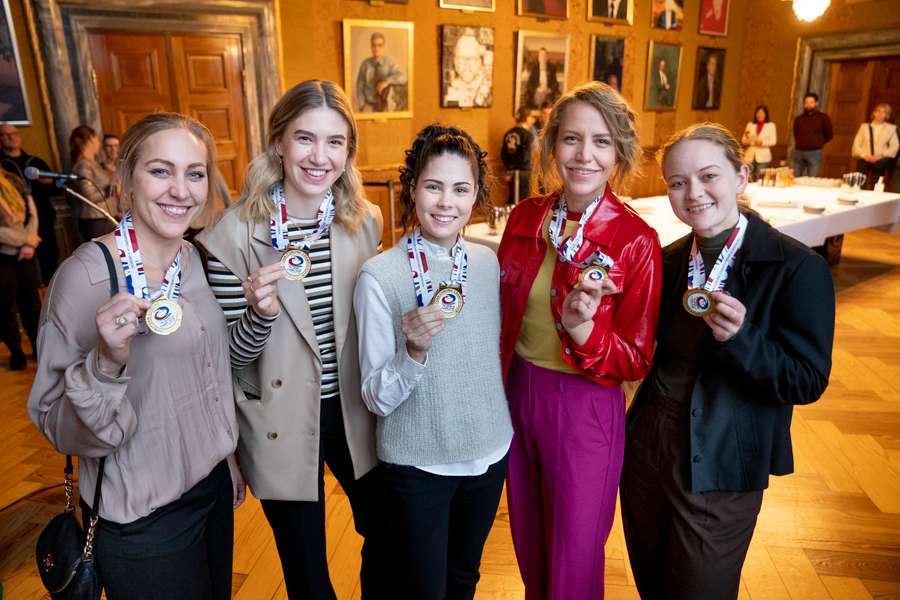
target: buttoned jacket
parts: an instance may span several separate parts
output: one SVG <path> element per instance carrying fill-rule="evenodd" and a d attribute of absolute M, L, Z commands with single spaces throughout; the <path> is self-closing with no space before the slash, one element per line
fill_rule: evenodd
<path fill-rule="evenodd" d="M 320 428 L 320 395 L 323 367 L 309 305 L 302 281 L 282 280 L 278 281 L 278 296 L 282 310 L 258 359 L 240 370 L 232 371 L 240 432 L 239 455 L 242 470 L 255 496 L 265 499 L 313 501 L 318 499 Z M 333 311 L 343 423 L 356 479 L 376 466 L 374 417 L 361 400 L 357 333 L 352 301 L 356 278 L 363 263 L 376 253 L 382 233 L 382 218 L 378 208 L 366 201 L 365 215 L 359 230 L 353 233 L 336 221 L 330 228 Z M 239 204 L 226 210 L 221 219 L 198 235 L 196 240 L 241 280 L 261 267 L 278 262 L 281 253 L 271 246 L 269 223 L 241 221 Z"/>
<path fill-rule="evenodd" d="M 661 252 L 657 234 L 629 207 L 619 201 L 607 186 L 603 199 L 585 226 L 583 244 L 572 260 L 577 264 L 599 251 L 614 261 L 608 274 L 618 289 L 617 293 L 603 297 L 595 315 L 592 333 L 583 345 L 576 344 L 561 325 L 563 301 L 578 283 L 582 268 L 557 258 L 552 276 L 550 301 L 564 361 L 596 383 L 606 386 L 618 385 L 623 381 L 641 379 L 649 370 L 658 314 L 661 274 Z M 501 295 L 502 309 L 501 358 L 505 374 L 508 370 L 521 327 L 530 290 L 543 262 L 547 246 L 543 233 L 543 225 L 548 214 L 557 205 L 558 193 L 525 199 L 512 211 L 501 242 L 498 254 L 501 270 Z"/>

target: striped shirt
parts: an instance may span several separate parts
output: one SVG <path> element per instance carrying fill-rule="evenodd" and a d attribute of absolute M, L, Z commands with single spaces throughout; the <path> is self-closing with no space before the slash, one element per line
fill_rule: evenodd
<path fill-rule="evenodd" d="M 277 316 L 271 318 L 260 315 L 246 301 L 242 287 L 242 281 L 213 256 L 209 256 L 207 268 L 208 281 L 217 300 L 224 312 L 229 329 L 231 363 L 232 369 L 241 369 L 256 360 L 263 350 Z M 310 273 L 302 281 L 308 301 L 323 369 L 322 373 L 321 400 L 333 399 L 339 395 L 339 385 L 333 307 L 330 236 L 330 231 L 326 231 L 321 238 L 313 242 L 309 251 L 312 264 Z M 315 219 L 288 219 L 288 237 L 291 242 L 298 241 L 316 230 L 317 223 Z"/>

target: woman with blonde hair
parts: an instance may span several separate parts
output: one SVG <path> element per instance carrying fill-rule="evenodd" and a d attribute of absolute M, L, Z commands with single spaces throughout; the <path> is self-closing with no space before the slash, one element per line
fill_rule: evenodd
<path fill-rule="evenodd" d="M 197 238 L 209 253 L 208 276 L 229 322 L 232 364 L 241 432 L 239 459 L 253 494 L 259 498 L 275 537 L 289 598 L 335 598 L 326 561 L 324 465 L 328 465 L 349 498 L 357 530 L 365 537 L 362 554 L 362 597 L 374 598 L 370 514 L 375 501 L 371 470 L 376 466 L 374 419 L 361 400 L 356 326 L 352 308 L 353 288 L 361 265 L 376 253 L 382 233 L 381 212 L 363 198 L 361 178 L 355 164 L 358 145 L 358 129 L 346 94 L 333 82 L 312 80 L 293 86 L 276 104 L 269 117 L 266 151 L 251 162 L 241 199 Z"/>
<path fill-rule="evenodd" d="M 70 136 L 70 159 L 73 165 L 72 172 L 80 177 L 72 186 L 74 190 L 116 218 L 120 217 L 119 198 L 119 186 L 113 175 L 101 166 L 97 159 L 101 144 L 99 137 L 91 127 L 80 125 L 73 130 Z M 78 229 L 83 241 L 88 241 L 112 231 L 115 226 L 102 212 L 75 198 L 75 201 Z"/>
<path fill-rule="evenodd" d="M 652 368 L 639 389 L 627 415 L 627 444 L 621 486 L 622 514 L 629 557 L 639 593 L 643 599 L 737 599 L 740 575 L 770 475 L 784 475 L 793 471 L 790 425 L 793 405 L 817 401 L 827 386 L 831 362 L 835 301 L 830 271 L 824 260 L 810 249 L 776 230 L 755 215 L 742 213 L 736 200 L 748 184 L 749 168 L 743 161 L 737 140 L 720 124 L 702 123 L 678 132 L 660 151 L 660 161 L 673 211 L 693 231 L 663 249 L 663 281 L 660 323 Z"/>
<path fill-rule="evenodd" d="M 208 129 L 189 117 L 172 113 L 153 113 L 134 124 L 123 137 L 121 160 L 122 185 L 131 205 L 114 232 L 81 246 L 59 268 L 51 281 L 40 323 L 37 372 L 28 402 L 30 418 L 58 451 L 79 456 L 79 484 L 85 527 L 94 531 L 94 558 L 109 600 L 176 598 L 223 600 L 231 596 L 233 509 L 241 501 L 243 486 L 232 458 L 238 436 L 228 360 L 228 341 L 225 321 L 207 282 L 198 252 L 182 238 L 194 218 L 213 208 L 218 179 L 215 143 Z"/>
<path fill-rule="evenodd" d="M 883 185 L 888 186 L 895 167 L 898 151 L 900 144 L 896 125 L 887 121 L 891 115 L 891 106 L 887 103 L 880 103 L 873 109 L 871 122 L 861 124 L 855 136 L 852 148 L 852 156 L 857 159 L 856 167 L 857 171 L 867 174 L 865 189 L 872 189 L 879 178 L 883 178 Z"/>
<path fill-rule="evenodd" d="M 623 452 L 625 401 L 621 382 L 642 378 L 649 368 L 659 300 L 660 250 L 656 233 L 611 191 L 635 170 L 641 156 L 633 111 L 613 88 L 595 81 L 568 92 L 554 106 L 539 139 L 539 151 L 533 165 L 533 187 L 538 181 L 551 193 L 522 201 L 510 215 L 499 250 L 502 309 L 501 357 L 515 435 L 510 450 L 507 490 L 513 541 L 528 598 L 564 598 L 572 600 L 603 598 L 604 546 L 612 525 Z"/>
<path fill-rule="evenodd" d="M 33 352 L 36 347 L 38 323 L 41 304 L 38 289 L 40 285 L 40 273 L 35 251 L 41 240 L 38 234 L 38 214 L 32 197 L 14 183 L 17 178 L 0 169 L 0 337 L 10 352 L 9 370 L 24 370 L 28 359 L 22 349 L 19 325 L 16 313 L 16 307 L 31 343 Z"/>

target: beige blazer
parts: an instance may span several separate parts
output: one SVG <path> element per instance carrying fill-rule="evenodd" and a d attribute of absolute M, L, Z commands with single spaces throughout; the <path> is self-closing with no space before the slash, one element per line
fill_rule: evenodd
<path fill-rule="evenodd" d="M 233 378 L 240 437 L 238 449 L 242 470 L 254 495 L 262 499 L 312 501 L 318 500 L 320 393 L 322 366 L 308 302 L 302 281 L 280 280 L 277 287 L 283 311 L 274 324 L 264 350 L 255 362 L 233 373 Z M 338 223 L 331 225 L 331 243 L 333 306 L 343 423 L 356 479 L 377 465 L 375 445 L 375 419 L 361 400 L 357 334 L 352 299 L 357 275 L 363 263 L 377 252 L 383 225 L 380 210 L 366 201 L 364 218 L 359 231 L 354 234 Z M 281 253 L 271 246 L 268 223 L 242 222 L 239 217 L 240 205 L 235 205 L 226 210 L 221 219 L 197 236 L 197 240 L 235 275 L 243 279 L 262 266 L 276 263 Z M 259 396 L 259 400 L 247 399 L 247 391 Z"/>

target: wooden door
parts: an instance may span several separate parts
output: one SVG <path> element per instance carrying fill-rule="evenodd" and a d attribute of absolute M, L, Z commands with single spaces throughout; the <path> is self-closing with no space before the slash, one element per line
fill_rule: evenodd
<path fill-rule="evenodd" d="M 867 115 L 871 115 L 875 106 L 881 103 L 889 103 L 892 108 L 891 122 L 897 123 L 900 116 L 900 57 L 888 57 L 875 60 L 874 71 L 867 109 Z"/>
<path fill-rule="evenodd" d="M 872 82 L 874 63 L 868 60 L 834 61 L 831 66 L 831 80 L 829 94 L 829 104 L 827 112 L 832 121 L 834 137 L 824 148 L 820 176 L 827 177 L 839 177 L 844 173 L 855 171 L 855 159 L 851 157 L 853 140 L 861 123 L 867 121 L 868 92 Z"/>
<path fill-rule="evenodd" d="M 217 144 L 218 163 L 233 198 L 237 196 L 243 185 L 244 174 L 248 159 L 246 117 L 242 83 L 243 55 L 240 37 L 236 35 L 200 35 L 99 31 L 91 33 L 90 44 L 102 125 L 105 133 L 123 134 L 129 125 L 147 114 L 159 111 L 175 111 L 194 117 L 210 129 Z"/>

